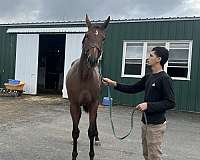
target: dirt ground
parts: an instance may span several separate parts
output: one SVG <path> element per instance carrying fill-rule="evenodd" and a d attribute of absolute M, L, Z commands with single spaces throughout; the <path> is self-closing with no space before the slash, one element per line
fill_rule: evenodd
<path fill-rule="evenodd" d="M 71 132 L 72 124 L 69 109 L 68 100 L 55 96 L 27 96 L 23 95 L 22 97 L 0 97 L 0 160 L 71 160 L 71 153 L 72 149 L 71 140 Z M 168 125 L 163 148 L 164 153 L 163 158 L 165 160 L 200 160 L 200 114 L 170 111 L 167 115 L 168 119 Z M 140 127 L 141 123 L 140 121 L 141 115 L 138 111 L 134 116 L 134 131 L 127 139 L 120 141 L 114 138 L 111 128 L 109 116 L 109 108 L 107 107 L 100 106 L 98 113 L 98 125 L 101 142 L 101 146 L 95 146 L 95 160 L 143 160 L 140 133 L 141 135 Z M 121 106 L 114 106 L 113 111 L 113 120 L 115 124 L 117 134 L 121 136 L 128 132 L 130 125 L 130 117 L 132 109 L 131 107 Z M 88 125 L 88 115 L 83 111 L 80 124 L 80 136 L 78 142 L 78 149 L 79 151 L 78 160 L 89 160 L 89 140 L 87 135 Z"/>

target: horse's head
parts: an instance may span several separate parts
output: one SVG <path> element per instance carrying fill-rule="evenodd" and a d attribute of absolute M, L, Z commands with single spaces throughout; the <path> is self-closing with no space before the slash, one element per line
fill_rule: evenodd
<path fill-rule="evenodd" d="M 105 31 L 106 28 L 110 20 L 110 15 L 107 19 L 102 25 L 92 24 L 87 15 L 86 16 L 86 24 L 88 28 L 88 29 L 87 33 L 86 33 L 82 43 L 83 45 L 83 53 L 87 59 L 88 64 L 92 67 L 96 66 L 98 62 L 98 60 L 102 53 L 103 42 L 104 42 L 106 36 Z"/>

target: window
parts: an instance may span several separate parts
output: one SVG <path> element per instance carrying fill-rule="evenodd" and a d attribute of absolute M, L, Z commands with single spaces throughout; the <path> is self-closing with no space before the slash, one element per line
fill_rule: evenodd
<path fill-rule="evenodd" d="M 122 77 L 136 77 L 140 78 L 150 71 L 150 69 L 146 63 L 146 60 L 149 56 L 149 54 L 153 47 L 159 46 L 164 47 L 166 47 L 169 51 L 169 57 L 168 61 L 165 66 L 164 69 L 173 79 L 178 79 L 183 80 L 190 79 L 191 60 L 192 48 L 192 41 L 124 41 L 123 46 L 123 51 L 122 72 Z"/>
<path fill-rule="evenodd" d="M 127 43 L 126 46 L 125 65 L 126 63 L 125 67 L 124 72 L 126 75 L 141 75 L 142 62 L 143 56 L 142 58 L 143 54 L 143 43 Z"/>
<path fill-rule="evenodd" d="M 172 77 L 180 77 L 187 78 L 188 76 L 188 63 L 189 57 L 189 43 L 170 43 L 169 46 L 169 57 L 167 70 L 168 74 Z"/>

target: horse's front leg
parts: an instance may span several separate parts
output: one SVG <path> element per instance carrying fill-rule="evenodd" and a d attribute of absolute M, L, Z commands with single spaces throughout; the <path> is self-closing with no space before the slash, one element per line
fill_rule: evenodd
<path fill-rule="evenodd" d="M 70 107 L 70 111 L 73 123 L 72 137 L 73 139 L 73 147 L 72 156 L 72 160 L 76 160 L 77 156 L 78 156 L 77 147 L 77 140 L 79 137 L 79 135 L 80 131 L 78 127 L 81 115 L 80 107 L 77 105 L 75 105 L 71 104 Z"/>
<path fill-rule="evenodd" d="M 94 150 L 94 137 L 98 135 L 97 130 L 96 124 L 97 112 L 98 102 L 96 102 L 92 104 L 91 105 L 89 108 L 89 123 L 88 136 L 90 140 L 90 150 L 89 152 L 90 160 L 93 160 L 95 155 Z"/>
<path fill-rule="evenodd" d="M 96 146 L 100 146 L 101 144 L 98 134 L 97 123 L 97 121 L 94 122 L 96 122 L 95 125 L 95 131 L 96 129 L 95 134 L 96 132 L 95 139 L 95 144 Z M 96 117 L 96 119 L 97 119 L 97 118 Z"/>

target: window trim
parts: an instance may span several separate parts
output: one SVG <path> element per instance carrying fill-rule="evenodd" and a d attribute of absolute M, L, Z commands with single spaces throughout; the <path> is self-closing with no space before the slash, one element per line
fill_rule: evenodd
<path fill-rule="evenodd" d="M 142 41 L 138 41 L 124 40 L 123 43 L 123 49 L 122 64 L 121 77 L 131 77 L 138 78 L 142 78 L 142 75 L 130 75 L 124 74 L 125 66 L 125 61 L 126 57 L 125 59 L 126 53 L 126 49 L 127 43 L 145 43 Z M 143 64 L 144 59 L 145 61 L 144 56 L 144 50 L 143 48 L 142 63 L 141 73 L 143 73 L 143 67 L 144 69 Z"/>
<path fill-rule="evenodd" d="M 147 44 L 150 43 L 165 43 L 165 47 L 169 50 L 170 43 L 189 43 L 188 64 L 188 71 L 187 78 L 181 77 L 170 77 L 174 80 L 191 80 L 191 72 L 192 54 L 193 40 L 123 40 L 123 47 L 122 64 L 121 77 L 124 78 L 142 78 L 145 74 L 145 62 L 146 58 Z M 141 74 L 139 75 L 130 75 L 124 74 L 125 65 L 125 61 L 126 51 L 127 43 L 142 43 L 144 44 L 143 47 L 142 63 Z M 167 72 L 168 64 L 168 60 L 164 67 L 164 71 Z M 175 48 L 178 49 L 180 48 Z"/>

